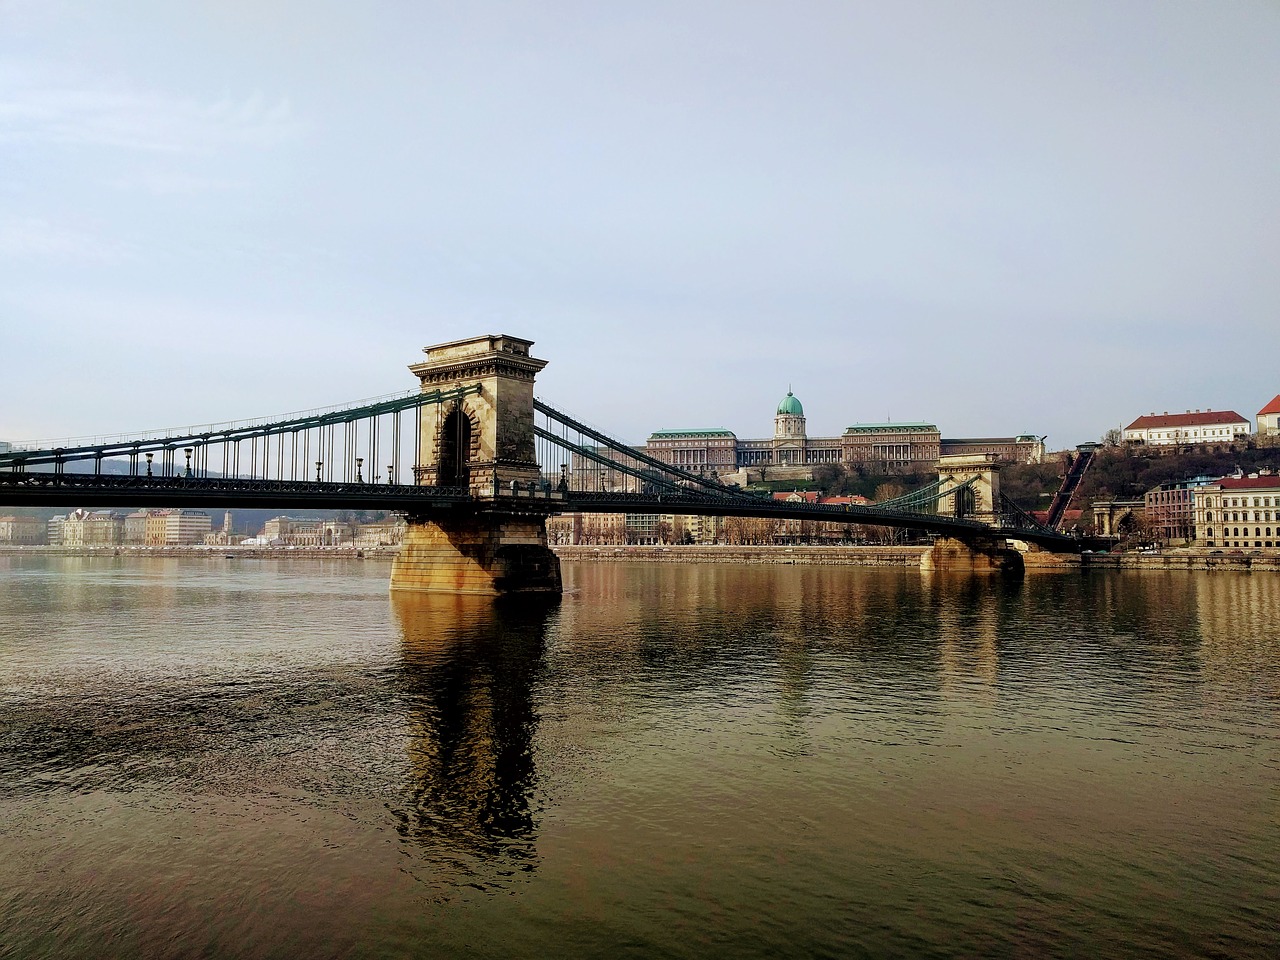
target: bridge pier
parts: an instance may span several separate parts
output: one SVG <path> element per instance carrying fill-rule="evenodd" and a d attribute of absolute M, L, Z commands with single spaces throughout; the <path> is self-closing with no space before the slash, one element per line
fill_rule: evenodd
<path fill-rule="evenodd" d="M 486 513 L 432 520 L 410 518 L 391 573 L 391 590 L 396 591 L 498 596 L 515 593 L 559 594 L 561 590 L 560 559 L 548 548 L 544 517 Z"/>
<path fill-rule="evenodd" d="M 496 596 L 511 593 L 560 593 L 560 562 L 547 545 L 544 511 L 503 510 L 496 501 L 542 480 L 534 443 L 534 380 L 547 362 L 531 356 L 532 342 L 507 335 L 491 334 L 424 348 L 426 360 L 409 368 L 420 379 L 422 391 L 451 390 L 463 395 L 448 406 L 439 406 L 419 423 L 420 464 L 415 468 L 419 483 L 464 488 L 480 505 L 480 509 L 455 516 L 411 517 L 391 574 L 391 590 Z"/>
<path fill-rule="evenodd" d="M 1000 539 L 966 542 L 949 538 L 939 538 L 928 552 L 922 555 L 920 565 L 922 570 L 968 573 L 996 573 L 1007 576 L 1021 577 L 1026 570 L 1021 553 L 1008 546 L 1006 540 Z"/>

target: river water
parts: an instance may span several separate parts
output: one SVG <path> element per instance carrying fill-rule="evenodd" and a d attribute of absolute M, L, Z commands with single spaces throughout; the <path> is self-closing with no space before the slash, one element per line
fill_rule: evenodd
<path fill-rule="evenodd" d="M 1274 957 L 1280 953 L 1280 577 L 1249 573 L 1117 572 L 1031 574 L 1023 582 L 932 576 L 913 569 L 567 563 L 565 598 L 554 606 L 388 595 L 388 566 L 354 561 L 0 557 L 0 955 L 19 957 L 1078 957 Z"/>

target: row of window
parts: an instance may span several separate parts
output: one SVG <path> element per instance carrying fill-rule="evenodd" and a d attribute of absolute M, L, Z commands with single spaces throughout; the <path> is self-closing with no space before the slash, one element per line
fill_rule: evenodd
<path fill-rule="evenodd" d="M 1233 436 L 1238 428 L 1235 427 L 1200 427 L 1181 430 L 1165 430 L 1161 431 L 1143 430 L 1126 431 L 1126 438 L 1141 439 L 1144 432 L 1148 440 L 1163 439 L 1188 441 L 1201 437 L 1224 437 Z"/>
<path fill-rule="evenodd" d="M 1246 497 L 1222 497 L 1221 507 L 1248 507 L 1250 498 Z M 1252 507 L 1269 507 L 1273 505 L 1271 496 L 1253 496 L 1252 501 Z M 1205 507 L 1219 507 L 1218 497 L 1206 497 Z M 1276 496 L 1274 506 L 1280 506 L 1280 496 Z"/>
<path fill-rule="evenodd" d="M 1222 512 L 1222 522 L 1261 522 L 1268 523 L 1272 521 L 1272 511 L 1268 510 L 1251 512 L 1247 510 L 1242 512 L 1238 511 Z M 1205 512 L 1205 522 L 1213 522 L 1214 518 L 1212 510 Z M 1280 511 L 1277 511 L 1276 519 L 1280 521 Z"/>
<path fill-rule="evenodd" d="M 1232 537 L 1239 538 L 1241 535 L 1241 528 L 1237 527 L 1223 527 L 1223 537 Z M 1272 537 L 1272 527 L 1266 527 L 1264 535 L 1263 528 L 1254 527 L 1254 537 Z M 1206 537 L 1211 543 L 1214 536 L 1214 529 L 1208 526 L 1205 533 Z M 1247 526 L 1244 530 L 1243 536 L 1247 538 L 1249 534 Z"/>
<path fill-rule="evenodd" d="M 1147 498 L 1149 502 L 1155 503 L 1190 502 L 1192 490 L 1188 489 L 1171 491 L 1160 491 L 1148 494 Z"/>

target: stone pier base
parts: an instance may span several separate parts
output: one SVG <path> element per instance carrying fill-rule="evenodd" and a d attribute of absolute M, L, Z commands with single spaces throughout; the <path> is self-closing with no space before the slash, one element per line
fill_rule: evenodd
<path fill-rule="evenodd" d="M 541 518 L 491 515 L 425 521 L 410 519 L 391 573 L 391 590 L 495 596 L 516 593 L 560 594 L 561 581 L 559 560 L 547 545 L 545 523 Z"/>
<path fill-rule="evenodd" d="M 1022 555 L 1002 541 L 978 544 L 971 544 L 948 538 L 939 538 L 931 549 L 923 554 L 920 561 L 921 569 L 928 570 L 970 573 L 997 573 L 1006 575 L 1021 576 L 1025 570 Z"/>

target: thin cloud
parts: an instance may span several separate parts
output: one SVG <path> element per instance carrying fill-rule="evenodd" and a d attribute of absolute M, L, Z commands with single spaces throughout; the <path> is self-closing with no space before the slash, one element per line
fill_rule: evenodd
<path fill-rule="evenodd" d="M 206 193 L 231 191 L 244 187 L 245 181 L 218 177 L 201 176 L 177 171 L 141 171 L 125 177 L 117 177 L 104 181 L 107 186 L 127 192 L 140 191 L 159 197 L 193 196 Z"/>
<path fill-rule="evenodd" d="M 208 152 L 234 146 L 269 147 L 297 138 L 303 129 L 287 97 L 270 99 L 258 91 L 241 99 L 225 96 L 211 103 L 155 92 L 108 86 L 85 80 L 23 75 L 23 71 L 10 69 L 0 76 L 0 142 L 102 147 L 161 153 Z"/>
<path fill-rule="evenodd" d="M 137 252 L 129 245 L 116 242 L 108 243 L 88 232 L 57 224 L 41 218 L 10 218 L 0 220 L 0 260 L 54 259 L 109 264 L 119 264 L 137 259 Z"/>

